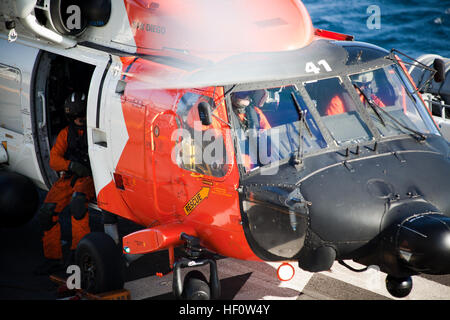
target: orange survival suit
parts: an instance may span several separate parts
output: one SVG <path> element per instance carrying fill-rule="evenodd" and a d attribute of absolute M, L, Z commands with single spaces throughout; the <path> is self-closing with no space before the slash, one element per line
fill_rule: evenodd
<path fill-rule="evenodd" d="M 86 98 L 84 94 L 74 93 L 66 101 L 65 110 L 70 122 L 68 126 L 61 130 L 50 153 L 50 167 L 60 173 L 60 177 L 53 185 L 46 197 L 39 213 L 41 225 L 44 231 L 43 242 L 43 250 L 45 258 L 54 260 L 64 258 L 65 254 L 75 249 L 81 239 L 90 232 L 87 202 L 96 196 L 90 168 L 85 124 L 81 125 L 74 120 L 85 118 Z M 70 213 L 70 219 L 66 218 L 65 230 L 71 230 L 71 236 L 67 236 L 67 232 L 62 236 L 61 214 L 67 209 Z"/>
<path fill-rule="evenodd" d="M 325 115 L 329 116 L 330 115 L 334 115 L 344 113 L 348 111 L 343 101 L 339 95 L 335 95 L 331 100 L 325 112 Z M 385 107 L 385 105 L 376 95 L 372 93 L 370 97 L 373 101 L 375 103 L 380 107 Z M 364 104 L 365 100 L 365 98 L 363 94 L 356 88 L 357 92 L 358 91 L 361 102 Z"/>

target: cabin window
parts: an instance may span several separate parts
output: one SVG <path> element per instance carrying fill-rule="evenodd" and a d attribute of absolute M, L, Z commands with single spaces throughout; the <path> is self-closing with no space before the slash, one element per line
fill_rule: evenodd
<path fill-rule="evenodd" d="M 0 87 L 4 89 L 1 96 L 2 108 L 0 108 L 0 119 L 2 119 L 0 126 L 17 133 L 23 134 L 22 110 L 21 99 L 21 91 L 22 79 L 20 71 L 15 68 L 1 64 L 0 65 Z"/>
<path fill-rule="evenodd" d="M 177 106 L 177 125 L 178 129 L 172 136 L 172 140 L 176 140 L 174 159 L 179 167 L 187 170 L 214 177 L 224 177 L 230 168 L 231 158 L 227 155 L 230 155 L 229 146 L 233 146 L 229 140 L 227 146 L 224 139 L 230 136 L 226 131 L 230 129 L 226 124 L 226 111 L 223 103 L 217 106 L 212 98 L 208 96 L 193 92 L 186 92 L 181 98 Z M 198 106 L 200 102 L 207 102 L 211 107 L 213 116 L 211 125 L 202 125 L 199 115 Z"/>

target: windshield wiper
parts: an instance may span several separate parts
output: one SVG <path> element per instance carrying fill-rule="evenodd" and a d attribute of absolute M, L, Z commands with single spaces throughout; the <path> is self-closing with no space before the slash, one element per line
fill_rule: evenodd
<path fill-rule="evenodd" d="M 406 130 L 407 130 L 413 133 L 415 136 L 417 140 L 422 141 L 426 140 L 427 137 L 422 133 L 407 126 L 403 124 L 392 116 L 386 111 L 381 107 L 372 102 L 372 104 L 373 104 L 379 109 L 387 116 L 399 126 Z"/>
<path fill-rule="evenodd" d="M 375 104 L 370 100 L 369 99 L 368 97 L 358 85 L 354 84 L 354 85 L 363 96 L 365 100 L 369 105 L 377 116 L 380 121 L 383 125 L 385 128 L 386 126 L 386 124 L 384 120 L 381 116 L 377 109 Z"/>
<path fill-rule="evenodd" d="M 296 107 L 296 109 L 299 115 L 299 119 L 304 125 L 308 131 L 309 134 L 312 138 L 313 136 L 312 132 L 305 118 L 306 116 L 306 112 L 303 112 L 300 106 L 296 97 L 295 96 L 294 92 L 291 92 L 291 96 L 294 103 Z"/>
<path fill-rule="evenodd" d="M 422 141 L 426 140 L 426 136 L 422 133 L 407 126 L 403 124 L 392 116 L 386 111 L 381 107 L 378 105 L 370 98 L 356 85 L 354 85 L 363 95 L 365 99 L 369 105 L 374 111 L 385 127 L 386 127 L 385 121 L 382 119 L 380 113 L 377 111 L 379 110 L 396 124 L 400 127 L 413 133 L 415 138 L 420 141 Z"/>
<path fill-rule="evenodd" d="M 294 163 L 297 166 L 302 167 L 303 163 L 303 133 L 302 129 L 304 125 L 305 126 L 310 136 L 313 137 L 312 132 L 308 125 L 306 121 L 306 109 L 304 112 L 301 108 L 296 97 L 294 92 L 291 92 L 291 97 L 293 101 L 297 111 L 299 115 L 299 145 L 298 152 L 295 154 Z"/>
<path fill-rule="evenodd" d="M 430 74 L 427 80 L 423 82 L 423 77 L 424 73 L 422 76 L 420 88 L 417 83 L 417 87 L 412 93 L 408 90 L 406 90 L 412 98 L 412 94 L 419 92 L 424 88 L 429 85 L 429 84 L 435 75 L 437 71 L 433 68 L 431 68 L 428 66 L 415 59 L 400 51 L 396 49 L 391 49 L 390 56 L 389 54 L 388 59 L 394 61 L 397 65 L 401 67 L 401 63 L 410 65 L 416 67 L 421 68 L 430 72 Z M 412 63 L 401 60 L 396 58 L 395 51 L 399 54 L 404 56 L 417 64 Z"/>

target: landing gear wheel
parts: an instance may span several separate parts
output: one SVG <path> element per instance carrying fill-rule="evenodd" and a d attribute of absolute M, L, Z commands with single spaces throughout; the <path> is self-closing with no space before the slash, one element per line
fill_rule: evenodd
<path fill-rule="evenodd" d="M 23 226 L 31 220 L 38 209 L 39 203 L 39 195 L 33 182 L 28 178 L 20 174 L 1 170 L 0 173 L 0 227 L 13 228 Z"/>
<path fill-rule="evenodd" d="M 200 271 L 195 270 L 189 272 L 185 277 L 183 285 L 184 289 L 182 295 L 183 299 L 188 300 L 210 300 L 211 297 L 209 284 L 204 276 Z"/>
<path fill-rule="evenodd" d="M 412 278 L 410 277 L 397 278 L 390 275 L 387 275 L 386 280 L 386 287 L 389 293 L 393 296 L 397 298 L 403 298 L 409 295 L 413 287 Z"/>
<path fill-rule="evenodd" d="M 124 268 L 123 263 L 119 249 L 112 238 L 106 234 L 101 232 L 94 232 L 85 236 L 78 244 L 75 255 L 77 264 L 81 270 L 81 282 L 82 288 L 91 293 L 99 293 L 123 289 L 124 283 L 124 279 L 123 272 Z"/>
<path fill-rule="evenodd" d="M 200 246 L 200 239 L 183 233 L 179 236 L 185 241 L 185 250 L 187 257 L 184 257 L 175 262 L 173 266 L 173 292 L 176 299 L 199 300 L 220 299 L 221 287 L 218 275 L 215 257 L 209 253 Z M 205 265 L 209 265 L 210 276 L 208 282 L 202 273 L 196 270 L 189 272 L 185 277 L 184 281 L 182 281 L 181 272 L 181 268 L 188 268 L 204 266 Z"/>

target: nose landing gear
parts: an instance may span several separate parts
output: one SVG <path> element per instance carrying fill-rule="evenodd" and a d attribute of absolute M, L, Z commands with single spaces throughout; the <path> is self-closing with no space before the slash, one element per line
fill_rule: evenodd
<path fill-rule="evenodd" d="M 185 277 L 181 297 L 186 300 L 211 300 L 211 291 L 208 283 L 204 275 L 198 270 L 194 270 L 189 272 Z"/>
<path fill-rule="evenodd" d="M 409 295 L 412 289 L 413 285 L 412 278 L 410 277 L 397 278 L 390 275 L 387 275 L 385 282 L 386 282 L 386 287 L 389 293 L 393 296 L 397 298 L 403 298 Z"/>
<path fill-rule="evenodd" d="M 185 250 L 186 256 L 174 263 L 173 278 L 173 293 L 177 299 L 196 300 L 202 300 L 219 299 L 221 293 L 220 282 L 218 276 L 216 261 L 208 251 L 201 247 L 199 239 L 182 233 L 181 237 L 185 242 Z M 198 270 L 190 271 L 185 277 L 184 281 L 182 281 L 181 274 L 181 268 L 197 267 L 209 264 L 210 268 L 210 278 L 208 282 L 202 273 Z"/>

